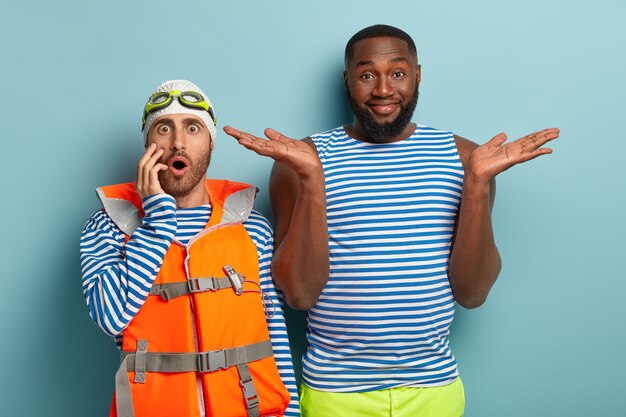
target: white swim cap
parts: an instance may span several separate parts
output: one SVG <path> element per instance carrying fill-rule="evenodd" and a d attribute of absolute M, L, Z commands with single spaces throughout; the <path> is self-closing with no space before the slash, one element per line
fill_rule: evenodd
<path fill-rule="evenodd" d="M 214 110 L 210 101 L 204 92 L 193 83 L 187 80 L 171 80 L 161 83 L 150 97 L 144 109 L 144 113 L 142 130 L 144 137 L 144 143 L 147 143 L 148 133 L 154 121 L 161 116 L 169 114 L 192 114 L 197 116 L 204 121 L 211 135 L 211 142 L 214 143 L 217 133 Z M 160 93 L 170 93 L 177 90 L 174 97 L 165 94 L 161 96 L 156 96 Z M 160 102 L 164 103 L 169 100 L 169 103 L 161 107 Z M 186 95 L 187 92 L 192 93 Z M 197 97 L 198 93 L 201 97 Z"/>

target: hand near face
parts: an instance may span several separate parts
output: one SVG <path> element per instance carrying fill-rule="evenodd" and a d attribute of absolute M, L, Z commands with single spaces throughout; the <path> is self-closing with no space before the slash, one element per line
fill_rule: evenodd
<path fill-rule="evenodd" d="M 138 164 L 136 188 L 138 193 L 144 198 L 155 194 L 164 193 L 158 178 L 158 172 L 168 169 L 167 165 L 157 162 L 164 152 L 163 148 L 158 150 L 156 145 L 152 142 L 146 149 Z"/>
<path fill-rule="evenodd" d="M 264 132 L 269 140 L 257 137 L 245 132 L 240 131 L 229 126 L 225 126 L 224 130 L 227 134 L 233 137 L 242 145 L 260 155 L 267 156 L 277 161 L 282 163 L 291 169 L 301 178 L 309 176 L 321 171 L 321 163 L 315 149 L 303 141 L 289 138 L 282 134 L 272 129 L 267 128 Z"/>
<path fill-rule="evenodd" d="M 485 144 L 478 147 L 471 153 L 469 160 L 468 173 L 473 179 L 486 184 L 498 174 L 517 164 L 525 162 L 546 154 L 552 153 L 552 149 L 541 147 L 559 136 L 559 129 L 555 128 L 549 128 L 528 135 L 512 142 L 504 144 L 507 138 L 506 134 L 502 133 L 497 135 Z"/>

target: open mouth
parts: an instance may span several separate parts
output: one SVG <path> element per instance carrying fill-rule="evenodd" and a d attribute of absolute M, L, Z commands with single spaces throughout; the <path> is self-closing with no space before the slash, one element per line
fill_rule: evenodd
<path fill-rule="evenodd" d="M 175 175 L 180 175 L 178 176 L 184 175 L 187 170 L 189 169 L 189 165 L 188 163 L 184 158 L 180 157 L 175 157 L 170 161 L 169 166 L 169 170 Z"/>

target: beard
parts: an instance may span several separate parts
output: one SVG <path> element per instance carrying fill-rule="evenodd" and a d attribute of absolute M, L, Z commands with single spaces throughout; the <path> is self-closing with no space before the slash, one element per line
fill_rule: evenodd
<path fill-rule="evenodd" d="M 205 179 L 207 169 L 209 165 L 211 156 L 211 149 L 207 146 L 207 150 L 198 156 L 196 161 L 183 151 L 178 151 L 174 152 L 166 158 L 162 158 L 158 161 L 169 166 L 170 161 L 175 157 L 183 157 L 189 162 L 189 168 L 185 174 L 181 176 L 174 175 L 169 169 L 158 173 L 159 181 L 164 192 L 176 198 L 184 197 L 188 195 L 199 183 Z"/>
<path fill-rule="evenodd" d="M 394 138 L 401 134 L 410 122 L 416 107 L 419 95 L 418 86 L 416 85 L 413 97 L 407 102 L 400 103 L 400 112 L 396 119 L 390 122 L 378 123 L 374 118 L 368 109 L 360 107 L 358 105 L 352 97 L 348 89 L 346 92 L 349 104 L 354 115 L 366 132 L 368 141 L 374 143 L 385 143 L 390 138 Z"/>

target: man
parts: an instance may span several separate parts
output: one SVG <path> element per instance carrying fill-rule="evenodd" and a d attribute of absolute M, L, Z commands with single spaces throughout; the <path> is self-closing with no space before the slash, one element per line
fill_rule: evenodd
<path fill-rule="evenodd" d="M 480 307 L 500 272 L 501 261 L 492 235 L 491 212 L 495 196 L 495 175 L 514 165 L 552 152 L 541 146 L 558 137 L 558 129 L 547 129 L 506 144 L 503 132 L 481 146 L 451 133 L 410 123 L 418 96 L 421 73 L 414 42 L 405 32 L 391 26 L 377 25 L 363 29 L 352 37 L 346 46 L 344 81 L 354 119 L 352 123 L 297 142 L 267 129 L 268 142 L 231 128 L 224 129 L 244 146 L 276 160 L 269 186 L 276 219 L 276 251 L 273 263 L 273 276 L 292 307 L 309 309 L 308 346 L 303 362 L 303 384 L 300 398 L 303 416 L 351 415 L 358 416 L 461 416 L 464 409 L 464 392 L 447 338 L 456 302 L 467 308 Z"/>
<path fill-rule="evenodd" d="M 213 108 L 207 96 L 193 83 L 183 80 L 163 82 L 146 103 L 142 127 L 146 150 L 138 163 L 137 182 L 102 187 L 97 190 L 104 208 L 93 215 L 83 230 L 80 246 L 84 293 L 91 316 L 106 333 L 115 337 L 122 352 L 122 363 L 116 375 L 116 391 L 110 415 L 143 417 L 174 416 L 238 417 L 298 415 L 297 393 L 282 308 L 270 276 L 273 239 L 268 221 L 252 208 L 256 189 L 246 184 L 204 179 L 217 134 Z"/>

